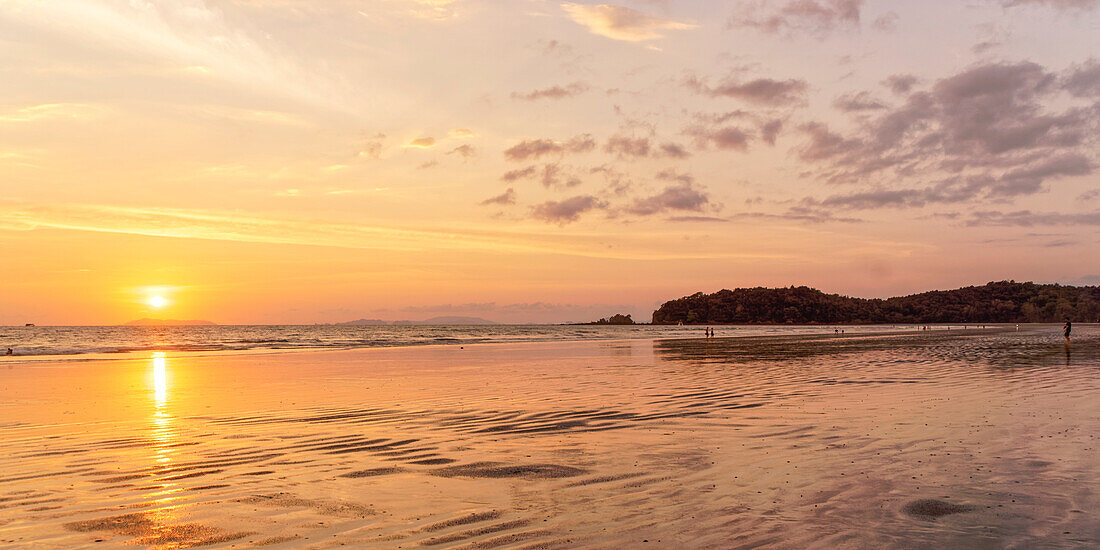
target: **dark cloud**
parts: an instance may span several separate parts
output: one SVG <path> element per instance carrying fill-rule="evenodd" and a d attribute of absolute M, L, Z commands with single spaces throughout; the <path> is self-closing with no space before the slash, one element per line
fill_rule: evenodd
<path fill-rule="evenodd" d="M 500 195 L 489 198 L 479 203 L 484 206 L 493 205 L 500 205 L 504 206 L 516 204 L 516 195 L 513 188 L 508 188 L 505 192 Z"/>
<path fill-rule="evenodd" d="M 690 75 L 685 82 L 686 86 L 699 93 L 715 97 L 731 97 L 756 105 L 772 107 L 785 106 L 802 103 L 809 88 L 808 82 L 801 79 L 792 79 L 780 80 L 768 78 L 759 78 L 746 81 L 742 81 L 732 76 L 713 87 L 696 77 Z"/>
<path fill-rule="evenodd" d="M 502 175 L 501 179 L 506 182 L 511 182 L 532 177 L 536 174 L 537 170 L 536 166 L 529 166 L 524 168 L 508 171 Z"/>
<path fill-rule="evenodd" d="M 575 82 L 565 86 L 557 86 L 525 92 L 513 92 L 510 96 L 514 99 L 525 101 L 534 101 L 544 99 L 563 99 L 573 97 L 582 94 L 590 89 L 588 84 L 581 82 Z"/>
<path fill-rule="evenodd" d="M 908 94 L 918 82 L 918 78 L 912 75 L 904 74 L 897 74 L 889 77 L 883 81 L 883 85 L 887 87 L 894 93 L 900 95 Z"/>
<path fill-rule="evenodd" d="M 606 203 L 591 195 L 581 195 L 558 201 L 548 201 L 532 208 L 532 217 L 552 223 L 564 224 L 576 221 L 584 213 L 591 210 L 605 207 Z"/>
<path fill-rule="evenodd" d="M 562 165 L 558 163 L 551 163 L 543 166 L 540 178 L 541 184 L 545 187 L 558 189 L 574 187 L 583 183 L 580 179 L 569 171 L 568 167 Z"/>
<path fill-rule="evenodd" d="M 667 218 L 667 221 L 676 222 L 693 222 L 697 223 L 708 222 L 726 222 L 731 221 L 726 218 L 709 216 L 676 216 Z"/>
<path fill-rule="evenodd" d="M 971 226 L 1017 226 L 1021 227 L 1042 226 L 1100 226 L 1100 211 L 1080 213 L 1034 212 L 1027 210 L 1021 210 L 1012 212 L 990 211 L 982 211 L 974 212 L 966 223 Z"/>
<path fill-rule="evenodd" d="M 847 112 L 854 112 L 886 109 L 887 105 L 875 98 L 869 92 L 863 91 L 857 93 L 845 94 L 835 99 L 833 104 L 837 109 Z"/>
<path fill-rule="evenodd" d="M 670 142 L 667 142 L 660 145 L 659 149 L 662 156 L 670 158 L 680 159 L 689 157 L 692 154 L 682 146 L 678 144 Z"/>
<path fill-rule="evenodd" d="M 712 128 L 698 127 L 689 128 L 686 132 L 695 138 L 696 145 L 701 148 L 713 147 L 724 150 L 747 151 L 752 135 L 740 128 L 732 126 Z"/>
<path fill-rule="evenodd" d="M 620 158 L 633 157 L 649 157 L 651 150 L 651 146 L 648 138 L 634 138 L 623 136 L 612 136 L 608 141 L 604 148 L 605 152 L 615 155 Z"/>
<path fill-rule="evenodd" d="M 795 206 L 790 208 L 785 212 L 777 214 L 770 213 L 744 212 L 731 215 L 728 219 L 733 220 L 774 220 L 790 222 L 811 223 L 860 223 L 864 220 L 850 217 L 837 217 L 834 213 L 823 209 L 805 206 Z"/>
<path fill-rule="evenodd" d="M 536 159 L 548 155 L 563 155 L 569 153 L 580 153 L 592 151 L 596 146 L 595 138 L 588 134 L 582 134 L 563 142 L 549 139 L 543 139 L 525 140 L 504 151 L 505 158 L 512 161 L 521 161 L 529 159 Z"/>
<path fill-rule="evenodd" d="M 1100 63 L 1095 59 L 1091 59 L 1083 64 L 1076 66 L 1067 72 L 1063 77 L 1063 85 L 1064 89 L 1074 96 L 1083 98 L 1092 97 L 1100 97 Z"/>
<path fill-rule="evenodd" d="M 799 128 L 809 137 L 809 141 L 799 150 L 799 156 L 804 160 L 815 161 L 833 159 L 840 157 L 845 158 L 854 153 L 860 151 L 863 146 L 862 142 L 856 139 L 847 139 L 839 134 L 830 131 L 824 123 L 806 123 Z"/>
<path fill-rule="evenodd" d="M 1061 78 L 1030 62 L 981 64 L 933 83 L 928 90 L 911 90 L 898 107 L 875 110 L 875 116 L 855 118 L 859 130 L 846 134 L 836 132 L 821 123 L 807 123 L 800 127 L 807 140 L 798 151 L 801 158 L 817 167 L 810 173 L 827 182 L 859 185 L 865 189 L 831 197 L 816 204 L 842 208 L 910 207 L 987 199 L 1002 200 L 1042 192 L 1050 180 L 1091 174 L 1095 168 L 1092 158 L 1096 150 L 1098 105 L 1071 105 L 1055 100 L 1080 69 L 1087 76 L 1087 66 L 1082 66 Z"/>
<path fill-rule="evenodd" d="M 775 145 L 777 138 L 783 127 L 784 121 L 777 119 L 773 119 L 765 122 L 760 126 L 761 139 L 769 145 Z"/>
<path fill-rule="evenodd" d="M 753 28 L 767 33 L 798 34 L 809 32 L 821 36 L 839 27 L 856 27 L 860 24 L 861 9 L 865 0 L 788 0 L 784 2 L 771 2 L 759 1 L 742 3 L 740 9 L 732 15 L 728 21 L 728 28 Z"/>
<path fill-rule="evenodd" d="M 710 203 L 707 193 L 690 181 L 682 182 L 667 186 L 664 190 L 652 196 L 636 199 L 633 204 L 626 208 L 627 212 L 638 215 L 650 215 L 667 211 L 681 211 L 702 212 Z"/>

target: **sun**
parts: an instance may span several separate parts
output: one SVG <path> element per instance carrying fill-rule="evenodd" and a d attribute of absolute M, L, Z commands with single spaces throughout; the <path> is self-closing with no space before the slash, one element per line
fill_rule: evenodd
<path fill-rule="evenodd" d="M 160 308 L 165 306 L 168 302 L 166 299 L 160 296 L 153 296 L 148 299 L 149 305 L 155 308 Z"/>

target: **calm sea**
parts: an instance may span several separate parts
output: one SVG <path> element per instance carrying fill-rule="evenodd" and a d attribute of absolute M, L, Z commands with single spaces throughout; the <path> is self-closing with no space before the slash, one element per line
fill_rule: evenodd
<path fill-rule="evenodd" d="M 698 326 L 491 325 L 485 326 L 356 326 L 334 325 L 259 325 L 237 326 L 213 326 L 143 327 L 114 326 L 0 327 L 0 362 L 42 359 L 52 356 L 78 360 L 156 351 L 192 352 L 234 352 L 275 350 L 334 349 L 431 345 L 459 345 L 487 343 L 586 340 L 593 339 L 647 339 L 698 338 L 703 336 L 704 327 Z M 714 328 L 717 337 L 788 335 L 834 333 L 836 327 L 828 326 L 719 326 Z M 919 329 L 913 325 L 842 326 L 846 334 Z M 3 355 L 7 348 L 13 349 L 13 356 Z M 947 326 L 935 326 L 936 330 L 946 330 Z"/>

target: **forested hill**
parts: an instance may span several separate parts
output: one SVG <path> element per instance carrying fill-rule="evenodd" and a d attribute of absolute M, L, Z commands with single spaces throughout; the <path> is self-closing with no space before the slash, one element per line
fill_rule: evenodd
<path fill-rule="evenodd" d="M 1067 317 L 1076 322 L 1097 322 L 1100 318 L 1100 286 L 1070 286 L 1003 281 L 945 291 L 935 291 L 886 299 L 864 299 L 824 293 L 810 287 L 768 288 L 747 288 L 720 291 L 713 294 L 698 293 L 664 303 L 651 317 L 654 324 L 814 324 L 915 323 L 997 323 L 1060 322 Z"/>

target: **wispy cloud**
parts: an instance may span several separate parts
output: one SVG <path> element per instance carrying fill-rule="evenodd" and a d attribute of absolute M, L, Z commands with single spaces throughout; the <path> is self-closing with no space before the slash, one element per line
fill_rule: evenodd
<path fill-rule="evenodd" d="M 432 137 L 421 137 L 415 138 L 409 141 L 404 147 L 426 149 L 434 147 L 436 144 L 436 140 Z"/>
<path fill-rule="evenodd" d="M 579 95 L 587 91 L 590 87 L 586 84 L 582 82 L 575 82 L 564 86 L 555 86 L 523 92 L 513 92 L 510 96 L 514 99 L 526 101 L 535 101 L 545 99 L 565 99 Z"/>
<path fill-rule="evenodd" d="M 544 231 L 507 231 L 496 228 L 434 229 L 411 229 L 339 222 L 321 219 L 272 217 L 211 210 L 129 207 L 81 204 L 43 204 L 0 200 L 0 230 L 30 231 L 41 228 L 173 238 L 210 240 L 249 243 L 336 247 L 354 249 L 405 251 L 456 250 L 559 254 L 584 257 L 644 260 L 659 259 L 776 257 L 770 254 L 708 248 L 696 250 L 684 248 L 675 237 L 643 233 L 614 236 L 615 248 L 607 249 L 608 236 L 600 234 L 548 234 Z M 550 201 L 533 209 L 536 218 L 561 224 L 576 220 L 582 213 L 607 205 L 596 197 L 583 196 L 561 201 Z"/>
<path fill-rule="evenodd" d="M 268 45 L 229 23 L 220 10 L 201 0 L 164 0 L 156 2 L 134 2 L 119 0 L 53 0 L 46 2 L 31 0 L 3 0 L 0 19 L 19 28 L 33 29 L 39 35 L 56 35 L 87 48 L 109 51 L 155 62 L 166 68 L 178 69 L 178 75 L 204 79 L 215 79 L 273 96 L 288 97 L 315 105 L 340 109 L 333 83 L 320 81 L 318 76 L 291 62 L 288 57 L 269 50 Z"/>
<path fill-rule="evenodd" d="M 654 17 L 626 7 L 604 4 L 590 6 L 572 3 L 565 3 L 561 5 L 573 21 L 585 27 L 594 34 L 621 41 L 640 42 L 658 39 L 664 36 L 662 31 L 673 30 L 687 30 L 695 28 L 694 24 Z"/>
<path fill-rule="evenodd" d="M 102 118 L 110 111 L 103 106 L 77 103 L 50 103 L 11 108 L 7 110 L 0 108 L 0 123 L 24 123 L 44 121 L 55 121 L 59 120 L 82 121 L 92 120 Z"/>

